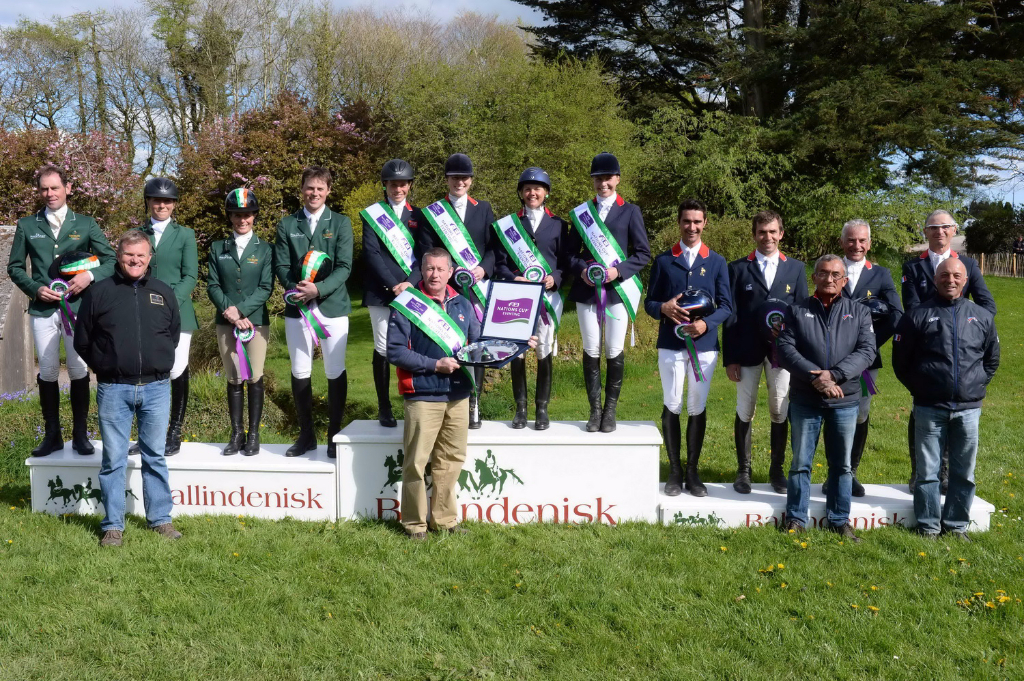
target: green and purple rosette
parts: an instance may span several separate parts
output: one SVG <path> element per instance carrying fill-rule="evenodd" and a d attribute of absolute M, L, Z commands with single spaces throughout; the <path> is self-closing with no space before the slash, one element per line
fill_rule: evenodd
<path fill-rule="evenodd" d="M 464 296 L 472 302 L 478 321 L 483 322 L 483 310 L 477 302 L 474 302 L 475 296 L 473 293 L 473 287 L 476 282 L 475 276 L 472 271 L 464 267 L 456 267 L 453 276 L 453 280 Z"/>
<path fill-rule="evenodd" d="M 251 379 L 253 374 L 251 362 L 246 349 L 246 345 L 255 337 L 255 331 L 252 327 L 244 330 L 235 327 L 234 331 L 234 335 L 236 339 L 236 352 L 239 359 L 239 371 L 241 379 L 246 381 Z"/>
<path fill-rule="evenodd" d="M 527 268 L 523 273 L 524 278 L 533 283 L 541 283 L 547 275 L 543 267 L 539 265 L 533 265 Z M 546 324 L 550 324 L 550 319 L 547 310 L 547 305 L 542 305 L 540 312 L 542 321 Z"/>
<path fill-rule="evenodd" d="M 286 304 L 296 306 L 310 333 L 313 341 L 314 346 L 319 346 L 321 340 L 326 339 L 331 337 L 329 331 L 324 327 L 323 323 L 301 298 L 301 292 L 297 289 L 292 289 L 285 292 L 283 297 Z"/>
<path fill-rule="evenodd" d="M 695 382 L 702 382 L 706 380 L 700 365 L 698 353 L 692 338 L 685 330 L 686 324 L 676 324 L 673 330 L 676 337 L 684 341 L 690 363 L 694 376 Z"/>
<path fill-rule="evenodd" d="M 594 262 L 589 265 L 585 271 L 585 275 L 589 281 L 593 283 L 595 290 L 595 297 L 597 304 L 597 314 L 599 325 L 603 327 L 605 319 L 607 302 L 606 293 L 604 286 L 608 279 L 608 271 L 606 267 L 600 263 Z"/>
<path fill-rule="evenodd" d="M 76 316 L 68 305 L 67 300 L 69 285 L 65 280 L 57 278 L 51 281 L 48 286 L 52 290 L 61 296 L 59 304 L 60 313 L 65 335 L 69 336 L 73 335 L 73 329 L 76 322 Z"/>

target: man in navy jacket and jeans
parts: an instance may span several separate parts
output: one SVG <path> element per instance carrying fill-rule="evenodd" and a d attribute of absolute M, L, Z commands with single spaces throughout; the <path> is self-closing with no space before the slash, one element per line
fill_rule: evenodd
<path fill-rule="evenodd" d="M 992 312 L 962 295 L 970 275 L 960 258 L 948 258 L 935 269 L 935 295 L 907 312 L 897 325 L 893 348 L 893 363 L 895 375 L 911 391 L 914 401 L 915 431 L 914 435 L 917 481 L 914 491 L 914 507 L 920 533 L 931 538 L 943 532 L 965 540 L 975 490 L 974 473 L 978 443 L 978 429 L 982 400 L 999 363 L 999 341 Z M 944 444 L 949 448 L 949 488 L 940 514 L 940 489 L 939 472 Z"/>
<path fill-rule="evenodd" d="M 852 489 L 851 452 L 859 407 L 860 377 L 876 357 L 875 340 L 868 308 L 840 295 L 847 278 L 841 257 L 829 254 L 817 259 L 814 272 L 815 293 L 809 299 L 790 307 L 778 340 L 779 362 L 790 374 L 789 418 L 791 423 L 793 456 L 788 482 L 785 530 L 800 533 L 807 527 L 812 463 L 821 427 L 825 428 L 824 444 L 829 473 L 826 484 L 826 519 L 823 527 L 853 541 L 859 541 L 848 524 Z"/>

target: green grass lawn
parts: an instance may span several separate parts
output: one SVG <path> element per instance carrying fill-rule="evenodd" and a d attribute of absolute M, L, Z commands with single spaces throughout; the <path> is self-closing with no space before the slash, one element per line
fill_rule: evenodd
<path fill-rule="evenodd" d="M 144 530 L 142 520 L 131 519 L 121 550 L 98 549 L 98 517 L 57 517 L 31 513 L 25 459 L 35 440 L 39 409 L 34 399 L 7 398 L 0 410 L 0 679 L 41 679 L 608 678 L 1020 678 L 1024 673 L 1024 542 L 1020 412 L 1023 407 L 1024 322 L 1017 302 L 1024 280 L 988 279 L 998 302 L 1003 362 L 986 399 L 977 472 L 978 494 L 1002 509 L 973 544 L 927 542 L 899 528 L 870 531 L 860 545 L 842 545 L 835 535 L 812 531 L 801 541 L 766 528 L 737 530 L 652 526 L 473 526 L 469 536 L 434 538 L 422 545 L 406 541 L 395 524 L 366 521 L 330 524 L 195 516 L 174 521 L 186 538 L 172 544 Z M 881 374 L 860 478 L 865 482 L 906 482 L 908 395 L 886 368 Z M 652 322 L 643 318 L 628 363 L 619 419 L 657 421 L 662 409 Z M 731 436 L 736 392 L 718 366 L 711 393 L 702 475 L 708 481 L 731 480 L 736 466 Z M 584 419 L 587 413 L 575 316 L 566 315 L 557 360 L 551 419 Z M 361 309 L 352 315 L 348 357 L 350 397 L 346 420 L 375 415 L 368 317 Z M 269 363 L 264 442 L 290 442 L 295 433 L 282 328 L 278 330 Z M 210 372 L 195 377 L 186 430 L 191 440 L 225 441 L 224 382 Z M 485 419 L 511 418 L 512 401 L 507 372 L 499 375 L 481 402 Z M 763 401 L 755 419 L 755 481 L 767 481 L 767 415 Z M 326 402 L 318 401 L 320 437 L 326 426 Z M 320 372 L 313 387 L 322 396 L 327 386 Z"/>

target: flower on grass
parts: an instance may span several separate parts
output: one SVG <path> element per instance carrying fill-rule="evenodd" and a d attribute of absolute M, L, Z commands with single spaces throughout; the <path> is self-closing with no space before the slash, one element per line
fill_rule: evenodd
<path fill-rule="evenodd" d="M 859 609 L 859 605 L 855 603 L 851 603 L 850 606 L 854 609 Z"/>
<path fill-rule="evenodd" d="M 877 591 L 878 589 L 878 587 L 874 585 L 873 585 L 869 588 L 873 591 Z"/>
<path fill-rule="evenodd" d="M 781 582 L 780 587 L 780 589 L 786 589 L 788 586 L 789 585 L 785 582 Z"/>
<path fill-rule="evenodd" d="M 331 612 L 329 612 L 328 611 L 327 616 L 329 619 L 333 619 L 333 616 Z"/>
<path fill-rule="evenodd" d="M 990 609 L 995 609 L 996 607 L 995 603 L 991 601 L 987 601 L 985 604 L 986 607 Z"/>
<path fill-rule="evenodd" d="M 880 609 L 878 607 L 870 605 L 866 608 L 874 614 L 878 613 Z"/>
<path fill-rule="evenodd" d="M 784 569 L 785 567 L 786 566 L 782 563 L 778 563 L 777 566 L 780 569 Z"/>
<path fill-rule="evenodd" d="M 926 552 L 921 551 L 923 552 L 919 552 L 918 555 L 920 557 L 926 557 Z"/>
<path fill-rule="evenodd" d="M 233 554 L 234 557 L 239 557 L 239 553 L 236 552 L 234 553 Z"/>
<path fill-rule="evenodd" d="M 720 551 L 725 552 L 728 550 L 726 546 L 720 546 Z"/>
<path fill-rule="evenodd" d="M 806 542 L 800 542 L 800 548 L 802 549 L 806 549 L 808 545 L 808 543 Z"/>

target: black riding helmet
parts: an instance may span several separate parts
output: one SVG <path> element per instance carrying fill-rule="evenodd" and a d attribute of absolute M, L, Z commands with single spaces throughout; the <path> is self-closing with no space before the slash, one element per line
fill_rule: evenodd
<path fill-rule="evenodd" d="M 172 180 L 162 177 L 157 177 L 147 181 L 144 187 L 144 198 L 163 198 L 177 201 L 179 198 L 178 188 Z"/>
<path fill-rule="evenodd" d="M 415 178 L 415 173 L 411 164 L 404 160 L 400 159 L 393 159 L 388 161 L 383 165 L 381 173 L 381 182 L 385 183 L 390 180 L 413 182 Z"/>
<path fill-rule="evenodd" d="M 458 153 L 454 153 L 446 160 L 444 169 L 446 177 L 453 176 L 463 176 L 474 177 L 472 161 L 466 154 Z"/>
<path fill-rule="evenodd" d="M 259 207 L 257 198 L 253 190 L 246 187 L 242 187 L 231 190 L 227 195 L 225 201 L 225 209 L 227 213 L 240 212 L 250 212 L 259 213 Z"/>
<path fill-rule="evenodd" d="M 602 152 L 593 158 L 591 166 L 590 176 L 613 175 L 621 175 L 620 165 L 618 159 L 612 154 L 608 152 Z"/>

